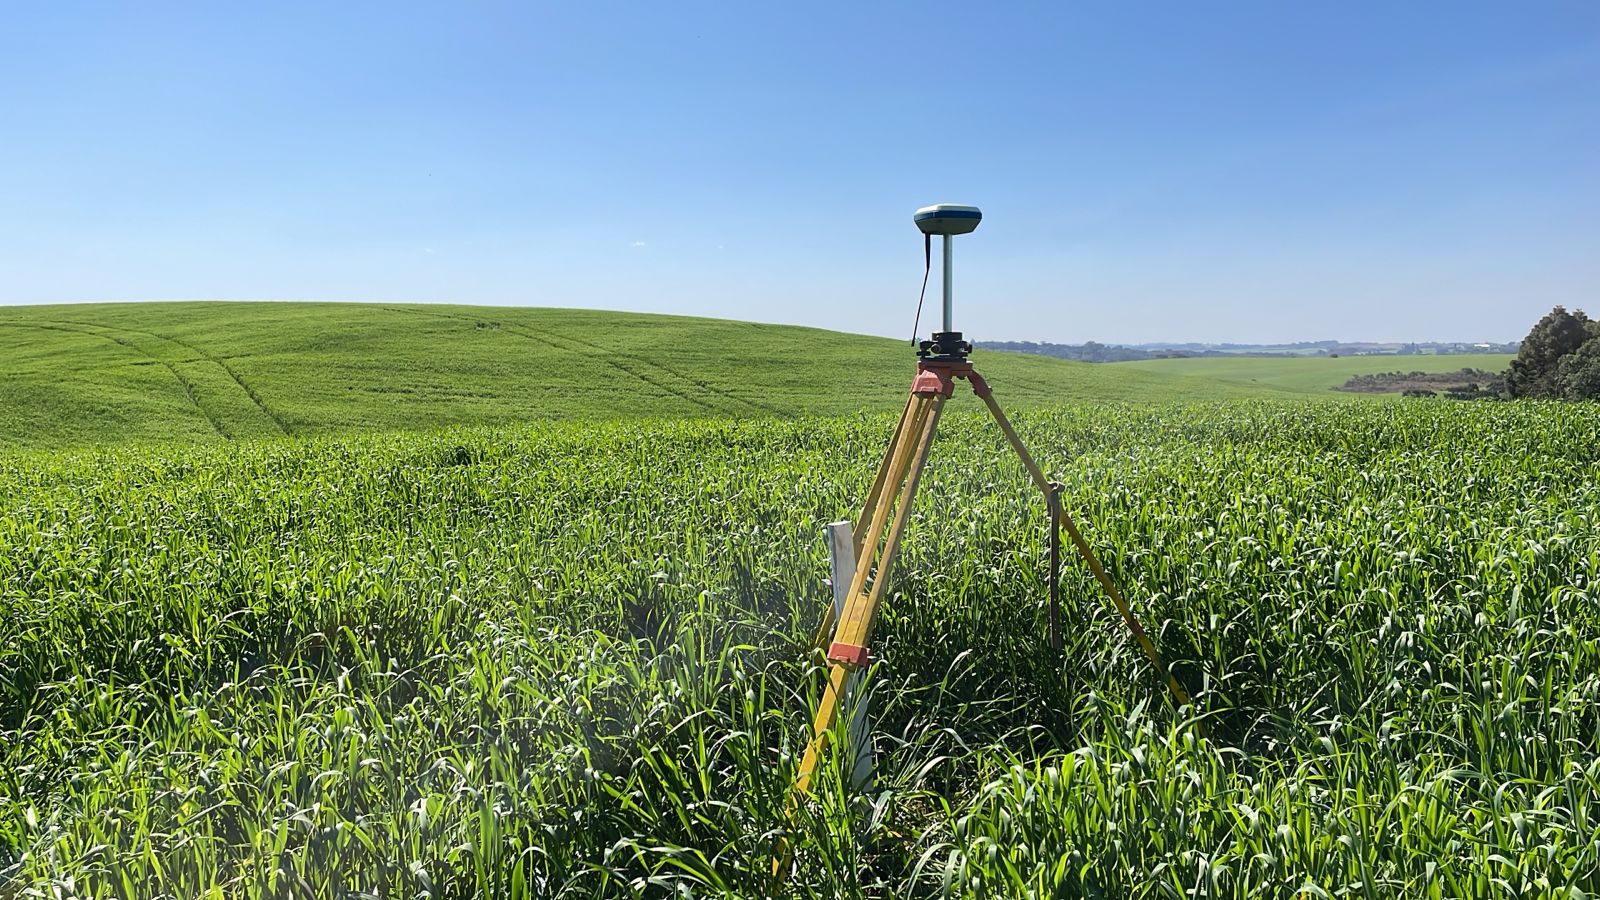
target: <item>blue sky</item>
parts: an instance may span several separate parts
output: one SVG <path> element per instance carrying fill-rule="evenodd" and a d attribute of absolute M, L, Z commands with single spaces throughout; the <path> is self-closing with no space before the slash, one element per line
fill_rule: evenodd
<path fill-rule="evenodd" d="M 938 201 L 983 206 L 984 226 L 957 243 L 956 324 L 975 339 L 1100 340 L 1516 339 L 1554 303 L 1600 308 L 1600 3 L 1572 3 L 918 4 L 615 3 L 9 4 L 0 17 L 0 303 L 224 298 L 419 301 L 596 307 L 731 317 L 908 337 L 923 260 L 911 210 Z"/>

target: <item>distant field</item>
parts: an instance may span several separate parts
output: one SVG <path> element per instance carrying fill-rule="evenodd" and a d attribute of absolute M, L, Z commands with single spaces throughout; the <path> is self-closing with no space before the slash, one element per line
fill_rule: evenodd
<path fill-rule="evenodd" d="M 584 418 L 784 417 L 889 409 L 901 403 L 915 363 L 905 342 L 812 329 L 719 320 L 575 310 L 459 306 L 295 303 L 84 304 L 0 309 L 0 447 L 63 447 L 145 440 L 207 442 L 280 436 Z M 1208 399 L 1261 394 L 1260 388 L 1164 373 L 994 352 L 978 353 L 984 373 L 1011 406 L 1093 398 L 1100 401 Z"/>
<path fill-rule="evenodd" d="M 1135 369 L 1151 373 L 1209 378 L 1228 385 L 1308 393 L 1328 392 L 1353 376 L 1398 371 L 1451 372 L 1466 368 L 1496 371 L 1505 369 L 1513 357 L 1505 354 L 1464 354 L 1436 356 L 1381 356 L 1281 358 L 1198 358 L 1151 360 L 1109 364 L 1119 368 Z"/>

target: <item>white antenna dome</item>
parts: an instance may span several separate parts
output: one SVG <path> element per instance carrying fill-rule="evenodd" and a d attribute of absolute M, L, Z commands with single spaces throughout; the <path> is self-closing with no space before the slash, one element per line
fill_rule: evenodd
<path fill-rule="evenodd" d="M 975 206 L 952 204 L 938 204 L 917 209 L 914 215 L 914 222 L 925 235 L 958 235 L 970 233 L 976 229 L 982 218 L 982 212 Z"/>

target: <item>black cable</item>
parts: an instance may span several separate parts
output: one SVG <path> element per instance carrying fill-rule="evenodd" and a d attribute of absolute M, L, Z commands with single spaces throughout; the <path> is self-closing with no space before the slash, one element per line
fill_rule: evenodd
<path fill-rule="evenodd" d="M 910 342 L 916 347 L 918 341 L 918 330 L 920 323 L 920 313 L 922 308 L 931 269 L 931 234 L 925 233 L 925 271 L 914 320 L 913 335 Z"/>

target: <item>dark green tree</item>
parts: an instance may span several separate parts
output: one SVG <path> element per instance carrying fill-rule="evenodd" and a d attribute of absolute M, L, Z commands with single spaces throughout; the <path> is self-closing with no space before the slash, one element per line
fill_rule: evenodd
<path fill-rule="evenodd" d="M 1563 398 L 1571 400 L 1600 400 L 1600 334 L 1589 339 L 1576 350 L 1562 358 L 1558 364 L 1557 379 Z M 1600 328 L 1591 328 L 1591 331 L 1600 332 Z"/>
<path fill-rule="evenodd" d="M 1581 309 L 1570 314 L 1561 306 L 1557 306 L 1539 321 L 1522 342 L 1517 357 L 1512 361 L 1507 378 L 1508 392 L 1514 398 L 1560 398 L 1563 394 L 1558 370 L 1561 358 L 1575 351 L 1593 336 L 1590 329 L 1591 321 Z"/>

